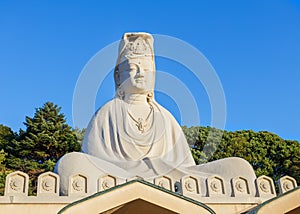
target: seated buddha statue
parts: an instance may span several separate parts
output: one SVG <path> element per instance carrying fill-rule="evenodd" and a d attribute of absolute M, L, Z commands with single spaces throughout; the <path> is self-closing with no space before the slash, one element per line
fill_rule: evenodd
<path fill-rule="evenodd" d="M 237 176 L 242 176 L 253 182 L 256 177 L 250 164 L 241 158 L 228 158 L 200 165 L 195 164 L 189 147 L 181 128 L 171 113 L 155 101 L 154 95 L 155 73 L 155 64 L 153 46 L 153 37 L 146 33 L 125 33 L 119 45 L 119 53 L 114 72 L 116 94 L 114 98 L 99 109 L 94 115 L 87 128 L 82 146 L 82 152 L 75 152 L 67 154 L 60 159 L 56 166 L 56 172 L 61 176 L 61 188 L 62 194 L 67 194 L 68 180 L 71 175 L 81 173 L 89 177 L 89 192 L 93 193 L 97 191 L 97 179 L 102 175 L 112 175 L 125 180 L 137 176 L 150 181 L 159 176 L 168 176 L 178 181 L 183 175 L 192 174 L 204 179 L 211 175 L 220 175 L 225 181 Z"/>

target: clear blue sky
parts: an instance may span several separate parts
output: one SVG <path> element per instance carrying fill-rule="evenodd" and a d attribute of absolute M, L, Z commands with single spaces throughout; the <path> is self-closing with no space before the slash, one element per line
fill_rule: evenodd
<path fill-rule="evenodd" d="M 105 46 L 121 38 L 123 32 L 142 31 L 173 36 L 188 42 L 204 54 L 213 66 L 221 81 L 226 98 L 227 114 L 226 130 L 236 130 L 251 129 L 257 131 L 264 130 L 273 132 L 286 139 L 300 140 L 300 1 L 277 0 L 213 1 L 134 1 L 17 1 L 1 0 L 0 5 L 0 89 L 1 93 L 0 122 L 16 131 L 24 127 L 25 116 L 33 116 L 36 108 L 41 106 L 47 101 L 51 101 L 62 107 L 62 111 L 66 116 L 69 124 L 72 125 L 72 100 L 76 82 L 83 68 L 90 58 Z M 208 99 L 204 97 L 201 115 L 201 125 L 205 126 L 210 125 L 210 113 Z M 109 88 L 102 87 L 97 96 L 97 106 L 108 100 L 113 93 Z M 176 110 L 170 101 L 164 105 L 176 114 Z M 167 70 L 166 63 L 162 62 L 156 68 Z M 206 92 L 199 88 L 200 98 Z M 170 65 L 172 69 L 181 69 L 179 66 Z"/>

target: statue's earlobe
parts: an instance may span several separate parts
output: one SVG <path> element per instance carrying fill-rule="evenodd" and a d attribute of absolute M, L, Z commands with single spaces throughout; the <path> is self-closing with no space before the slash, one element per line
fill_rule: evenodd
<path fill-rule="evenodd" d="M 114 73 L 114 78 L 116 87 L 119 87 L 120 85 L 120 76 L 119 72 L 118 67 L 116 67 Z"/>
<path fill-rule="evenodd" d="M 147 95 L 147 100 L 148 104 L 150 102 L 152 102 L 153 98 L 153 92 L 149 92 Z"/>
<path fill-rule="evenodd" d="M 120 78 L 119 71 L 116 75 L 116 83 L 119 88 L 120 85 Z"/>
<path fill-rule="evenodd" d="M 125 92 L 120 88 L 122 87 L 118 86 L 117 91 L 117 97 L 122 100 L 124 100 L 125 94 Z"/>

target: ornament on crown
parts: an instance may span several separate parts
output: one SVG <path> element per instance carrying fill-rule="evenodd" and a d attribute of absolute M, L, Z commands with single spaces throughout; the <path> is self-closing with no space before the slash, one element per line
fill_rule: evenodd
<path fill-rule="evenodd" d="M 132 58 L 149 57 L 153 57 L 153 52 L 152 48 L 153 38 L 151 37 L 148 38 L 147 35 L 132 34 L 130 35 L 125 35 L 124 37 L 125 43 L 123 49 L 120 54 L 122 57 L 123 58 L 128 59 Z"/>

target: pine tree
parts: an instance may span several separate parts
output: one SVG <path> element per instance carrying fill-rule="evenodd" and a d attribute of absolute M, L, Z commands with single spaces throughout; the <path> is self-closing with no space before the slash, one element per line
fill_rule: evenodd
<path fill-rule="evenodd" d="M 1 124 L 0 125 L 0 150 L 5 149 L 6 149 L 9 143 L 10 142 L 17 137 L 17 134 L 12 131 L 11 128 L 8 127 Z"/>
<path fill-rule="evenodd" d="M 58 159 L 66 153 L 80 150 L 80 145 L 77 140 L 76 134 L 72 130 L 70 126 L 66 122 L 64 114 L 60 113 L 61 109 L 62 108 L 50 102 L 46 102 L 43 107 L 37 108 L 33 118 L 27 116 L 25 124 L 26 128 L 26 131 L 21 130 L 18 138 L 12 141 L 9 148 L 9 152 L 10 156 L 8 165 L 15 170 L 20 170 L 29 174 L 29 175 L 33 180 L 32 186 L 35 187 L 35 181 L 38 175 L 46 171 L 53 171 L 53 170 Z"/>

